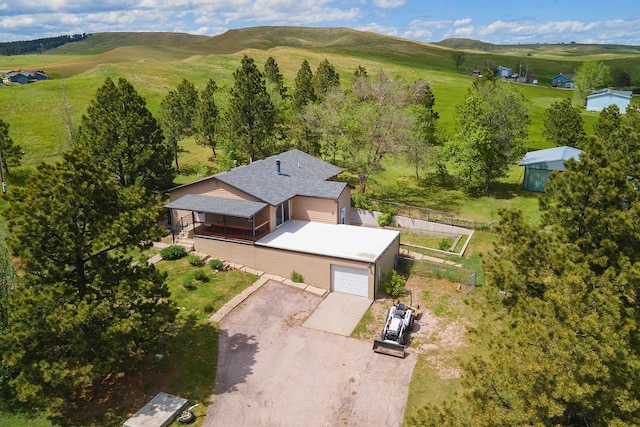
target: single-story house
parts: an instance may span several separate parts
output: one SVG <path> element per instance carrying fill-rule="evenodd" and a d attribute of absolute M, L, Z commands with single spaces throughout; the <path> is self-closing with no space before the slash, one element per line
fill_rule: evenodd
<path fill-rule="evenodd" d="M 565 167 L 564 163 L 570 159 L 574 159 L 578 160 L 582 150 L 567 146 L 553 148 L 527 152 L 524 158 L 519 164 L 519 166 L 524 166 L 524 172 L 523 189 L 533 191 L 543 192 L 548 179 L 549 174 L 553 171 L 564 171 Z"/>
<path fill-rule="evenodd" d="M 552 87 L 572 89 L 575 88 L 575 83 L 573 79 L 575 76 L 575 74 L 562 74 L 562 73 L 552 78 Z"/>
<path fill-rule="evenodd" d="M 587 96 L 586 110 L 591 111 L 600 111 L 609 106 L 614 104 L 617 105 L 621 113 L 625 113 L 632 99 L 632 91 L 614 90 L 616 89 L 607 88 L 592 92 L 592 93 Z"/>
<path fill-rule="evenodd" d="M 43 80 L 47 80 L 48 76 L 42 71 L 21 70 L 23 71 L 13 71 L 6 73 L 6 77 L 9 82 L 14 83 L 22 84 L 26 84 Z"/>
<path fill-rule="evenodd" d="M 192 240 L 195 250 L 258 270 L 288 278 L 294 271 L 302 275 L 305 283 L 326 289 L 375 299 L 382 275 L 396 267 L 401 235 L 396 231 L 350 225 L 351 189 L 348 184 L 335 180 L 342 169 L 298 150 L 292 150 L 225 171 L 169 190 L 170 202 L 165 207 L 170 210 L 171 228 L 176 241 L 185 234 Z"/>
<path fill-rule="evenodd" d="M 495 77 L 503 78 L 507 78 L 511 77 L 512 73 L 512 69 L 506 67 L 500 66 L 499 65 L 495 74 Z"/>

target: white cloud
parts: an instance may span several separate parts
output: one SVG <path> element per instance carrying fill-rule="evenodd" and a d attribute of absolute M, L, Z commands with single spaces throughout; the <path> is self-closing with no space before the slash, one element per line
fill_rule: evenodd
<path fill-rule="evenodd" d="M 406 1 L 407 0 L 374 0 L 374 5 L 377 7 L 387 9 L 396 8 L 405 5 Z"/>
<path fill-rule="evenodd" d="M 453 25 L 456 26 L 468 25 L 472 23 L 472 19 L 470 18 L 466 18 L 462 19 L 454 20 Z"/>
<path fill-rule="evenodd" d="M 374 23 L 371 23 L 366 25 L 355 28 L 361 31 L 367 31 L 392 36 L 398 36 L 398 31 L 396 27 L 382 25 Z"/>

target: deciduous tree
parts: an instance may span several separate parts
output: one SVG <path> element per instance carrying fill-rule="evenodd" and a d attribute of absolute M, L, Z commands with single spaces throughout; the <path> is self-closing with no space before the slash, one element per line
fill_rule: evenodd
<path fill-rule="evenodd" d="M 11 193 L 8 220 L 10 249 L 21 261 L 21 280 L 9 294 L 8 332 L 0 337 L 3 363 L 15 371 L 10 383 L 19 399 L 39 406 L 67 404 L 90 396 L 92 385 L 110 375 L 130 369 L 146 354 L 157 347 L 159 338 L 176 316 L 163 275 L 146 262 L 134 263 L 129 253 L 132 248 L 141 247 L 160 236 L 160 230 L 155 227 L 156 213 L 146 200 L 149 196 L 139 184 L 122 188 L 82 145 L 78 145 L 63 155 L 64 161 L 54 164 L 42 164 L 29 178 L 27 184 Z"/>
<path fill-rule="evenodd" d="M 123 187 L 131 186 L 139 179 L 149 191 L 158 191 L 170 187 L 175 176 L 175 171 L 172 166 L 172 150 L 165 143 L 161 128 L 146 106 L 145 100 L 137 93 L 135 89 L 125 78 L 119 78 L 117 86 L 110 77 L 104 83 L 97 91 L 95 98 L 91 101 L 86 114 L 82 116 L 81 124 L 76 135 L 76 143 L 86 144 L 93 156 L 93 160 L 101 163 Z"/>
<path fill-rule="evenodd" d="M 576 95 L 582 102 L 586 104 L 586 97 L 593 91 L 607 87 L 611 81 L 611 77 L 610 68 L 602 62 L 588 61 L 582 64 L 576 71 L 576 75 L 574 79 L 576 86 Z"/>
<path fill-rule="evenodd" d="M 406 112 L 408 89 L 406 82 L 399 79 L 392 79 L 382 71 L 377 76 L 358 79 L 354 84 L 353 91 L 347 92 L 337 89 L 328 92 L 326 98 L 318 112 L 323 115 L 319 121 L 322 131 L 323 142 L 326 148 L 335 149 L 346 168 L 357 176 L 359 184 L 359 192 L 364 194 L 368 182 L 372 175 L 380 172 L 383 168 L 382 161 L 385 156 L 391 153 L 399 153 L 410 128 L 410 121 Z"/>
<path fill-rule="evenodd" d="M 452 149 L 453 158 L 458 162 L 458 173 L 463 189 L 469 193 L 486 192 L 493 181 L 507 175 L 510 165 L 523 154 L 529 121 L 527 101 L 522 93 L 513 85 L 494 79 L 478 79 L 471 88 L 462 103 L 458 105 L 456 117 L 459 125 L 458 139 Z"/>
<path fill-rule="evenodd" d="M 577 148 L 581 147 L 586 137 L 583 125 L 583 120 L 581 114 L 581 109 L 577 108 L 572 105 L 571 99 L 566 98 L 552 104 L 545 112 L 543 120 L 543 134 L 547 140 L 557 146 L 568 146 Z"/>

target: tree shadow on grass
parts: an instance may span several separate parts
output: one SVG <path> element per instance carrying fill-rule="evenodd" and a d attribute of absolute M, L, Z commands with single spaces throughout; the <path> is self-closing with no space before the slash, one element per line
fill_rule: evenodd
<path fill-rule="evenodd" d="M 498 199 L 512 199 L 517 197 L 522 198 L 537 198 L 540 193 L 524 190 L 518 184 L 512 183 L 498 182 L 490 184 L 489 190 L 486 195 L 493 198 Z"/>
<path fill-rule="evenodd" d="M 119 426 L 148 402 L 159 392 L 163 392 L 184 398 L 205 408 L 208 404 L 215 386 L 218 351 L 218 325 L 200 322 L 193 316 L 182 320 L 180 326 L 161 340 L 164 348 L 161 355 L 149 355 L 131 372 L 112 376 L 97 384 L 91 395 L 81 402 L 76 402 L 64 410 L 59 415 L 50 417 L 52 422 L 67 426 Z"/>

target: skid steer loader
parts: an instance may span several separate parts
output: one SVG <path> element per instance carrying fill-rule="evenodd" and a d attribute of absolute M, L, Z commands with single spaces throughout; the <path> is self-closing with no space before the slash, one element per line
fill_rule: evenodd
<path fill-rule="evenodd" d="M 398 300 L 387 312 L 386 321 L 381 334 L 381 340 L 374 340 L 373 349 L 375 352 L 403 358 L 405 357 L 405 350 L 408 339 L 408 333 L 413 329 L 418 312 L 419 306 L 415 308 L 412 305 L 412 295 L 410 291 L 405 291 L 410 297 L 410 303 L 408 306 Z"/>

